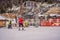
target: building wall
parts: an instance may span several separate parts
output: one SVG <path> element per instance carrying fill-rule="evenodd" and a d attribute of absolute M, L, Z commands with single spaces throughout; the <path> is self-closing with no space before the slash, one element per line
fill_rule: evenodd
<path fill-rule="evenodd" d="M 6 23 L 6 21 L 0 20 L 0 27 L 5 27 Z"/>

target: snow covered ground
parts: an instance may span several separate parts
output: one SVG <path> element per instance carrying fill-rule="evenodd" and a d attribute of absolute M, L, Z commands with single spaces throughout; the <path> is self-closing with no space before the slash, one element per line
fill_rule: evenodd
<path fill-rule="evenodd" d="M 60 27 L 37 27 L 39 28 L 32 27 L 28 27 L 27 29 L 26 27 L 24 31 L 20 30 L 22 31 L 18 31 L 18 28 L 9 29 L 5 28 L 0 28 L 0 40 L 60 40 Z"/>

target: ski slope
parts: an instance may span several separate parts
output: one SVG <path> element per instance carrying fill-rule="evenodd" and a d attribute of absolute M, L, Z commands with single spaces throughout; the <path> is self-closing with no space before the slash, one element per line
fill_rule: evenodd
<path fill-rule="evenodd" d="M 19 31 L 18 32 L 18 28 L 9 29 L 5 28 L 0 28 L 0 40 L 60 40 L 60 27 L 37 27 L 39 28 L 31 27 L 27 27 L 29 28 L 25 28 L 24 32 L 23 30 Z"/>

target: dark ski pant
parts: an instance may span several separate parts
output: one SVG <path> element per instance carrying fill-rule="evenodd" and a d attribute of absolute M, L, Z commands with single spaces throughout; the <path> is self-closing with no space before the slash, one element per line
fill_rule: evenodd
<path fill-rule="evenodd" d="M 12 28 L 12 26 L 10 25 L 8 25 L 8 29 Z"/>
<path fill-rule="evenodd" d="M 19 23 L 19 31 L 21 26 L 23 31 L 24 29 L 23 23 Z"/>

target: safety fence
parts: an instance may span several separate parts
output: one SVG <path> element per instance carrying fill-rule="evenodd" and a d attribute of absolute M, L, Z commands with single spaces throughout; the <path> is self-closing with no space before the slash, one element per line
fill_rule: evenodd
<path fill-rule="evenodd" d="M 52 19 L 44 20 L 40 21 L 40 26 L 60 26 L 60 18 L 56 19 Z"/>

